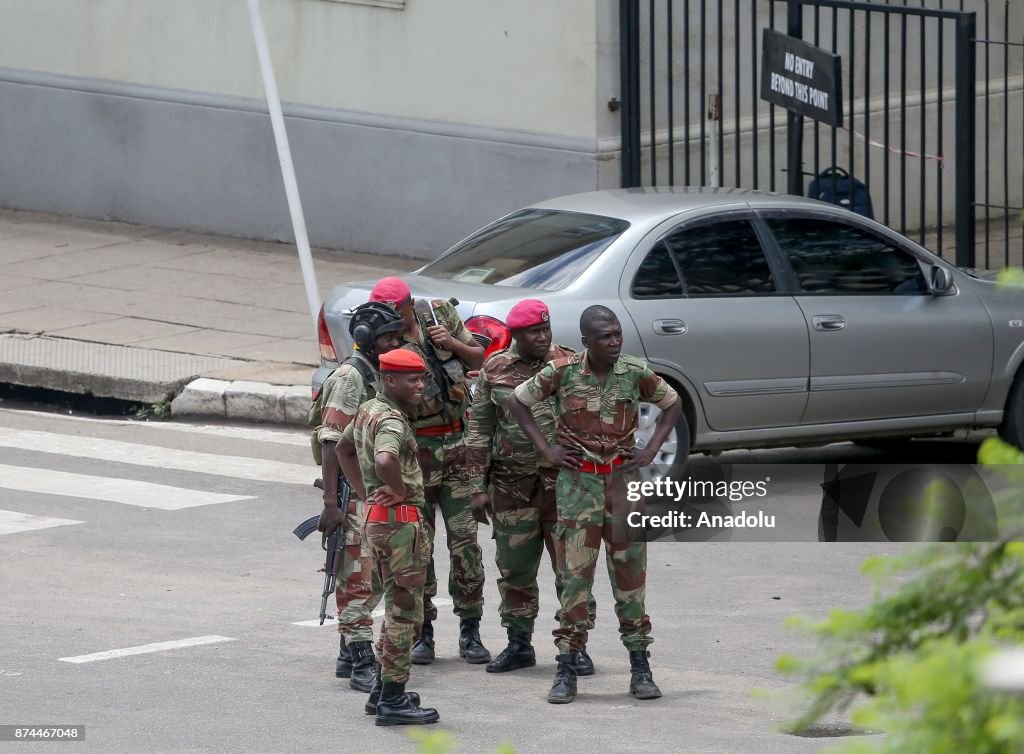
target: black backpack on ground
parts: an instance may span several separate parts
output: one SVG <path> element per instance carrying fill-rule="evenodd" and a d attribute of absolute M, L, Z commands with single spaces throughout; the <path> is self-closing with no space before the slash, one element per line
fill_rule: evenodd
<path fill-rule="evenodd" d="M 847 171 L 839 167 L 831 167 L 824 170 L 810 182 L 807 192 L 808 197 L 842 206 L 858 214 L 874 219 L 872 202 L 866 186 L 863 182 L 849 175 Z"/>

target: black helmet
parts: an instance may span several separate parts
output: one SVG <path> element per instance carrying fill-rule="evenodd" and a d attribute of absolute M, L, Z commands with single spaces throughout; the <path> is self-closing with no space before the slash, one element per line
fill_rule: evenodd
<path fill-rule="evenodd" d="M 349 331 L 357 348 L 366 353 L 373 353 L 376 339 L 382 335 L 393 332 L 401 332 L 405 327 L 403 320 L 396 310 L 387 304 L 376 302 L 368 302 L 355 307 L 349 325 Z"/>

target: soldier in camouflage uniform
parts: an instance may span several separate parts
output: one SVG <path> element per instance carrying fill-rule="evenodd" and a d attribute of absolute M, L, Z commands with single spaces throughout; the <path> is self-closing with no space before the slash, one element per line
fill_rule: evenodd
<path fill-rule="evenodd" d="M 366 501 L 363 535 L 382 576 L 386 611 L 381 641 L 381 670 L 366 707 L 376 715 L 376 725 L 406 725 L 438 722 L 439 716 L 435 709 L 419 707 L 419 695 L 405 693 L 405 686 L 409 678 L 410 656 L 416 629 L 423 619 L 423 594 L 429 550 L 419 516 L 424 500 L 422 473 L 417 459 L 417 443 L 408 417 L 422 398 L 424 386 L 424 364 L 421 356 L 399 348 L 380 357 L 381 382 L 378 395 L 360 406 L 355 420 L 347 426 L 338 445 L 339 461 L 354 490 Z"/>
<path fill-rule="evenodd" d="M 505 319 L 513 338 L 513 345 L 490 356 L 478 377 L 466 437 L 466 456 L 473 489 L 472 510 L 479 523 L 488 524 L 488 511 L 493 517 L 493 534 L 496 545 L 496 562 L 500 576 L 497 583 L 501 601 L 499 611 L 509 638 L 508 647 L 486 666 L 487 672 L 500 673 L 536 665 L 532 635 L 539 608 L 538 569 L 546 547 L 555 573 L 556 595 L 562 597 L 562 580 L 557 565 L 553 528 L 556 522 L 555 487 L 558 469 L 540 459 L 530 440 L 509 413 L 505 403 L 516 387 L 540 371 L 547 361 L 573 356 L 574 350 L 552 343 L 549 310 L 539 299 L 525 299 L 514 306 Z M 539 427 L 549 441 L 555 440 L 555 418 L 551 399 L 537 403 L 532 411 Z M 591 675 L 594 669 L 584 649 L 579 658 L 578 675 Z M 597 607 L 591 602 L 588 612 L 592 622 Z"/>
<path fill-rule="evenodd" d="M 356 345 L 352 356 L 327 378 L 310 412 L 311 422 L 316 424 L 313 441 L 314 455 L 323 466 L 324 506 L 318 527 L 321 531 L 329 532 L 339 525 L 344 525 L 346 544 L 336 588 L 336 596 L 340 649 L 336 664 L 336 677 L 348 678 L 353 689 L 369 693 L 374 680 L 375 664 L 372 648 L 372 612 L 380 600 L 381 584 L 369 552 L 362 547 L 361 528 L 361 505 L 353 495 L 347 511 L 338 511 L 337 490 L 339 466 L 335 446 L 345 428 L 355 416 L 359 405 L 374 396 L 379 356 L 399 347 L 404 322 L 393 308 L 377 303 L 369 303 L 356 307 L 348 327 Z"/>
<path fill-rule="evenodd" d="M 438 593 L 433 564 L 433 548 L 436 511 L 440 510 L 446 529 L 450 559 L 449 592 L 460 620 L 459 655 L 474 664 L 487 662 L 492 658 L 480 640 L 479 625 L 483 607 L 484 568 L 481 549 L 477 542 L 477 523 L 472 516 L 469 501 L 471 490 L 466 466 L 463 421 L 471 400 L 466 372 L 482 366 L 484 351 L 467 329 L 451 303 L 440 299 L 416 302 L 405 282 L 398 278 L 383 278 L 373 289 L 369 300 L 391 303 L 405 319 L 404 347 L 420 354 L 427 366 L 424 396 L 414 415 L 414 424 L 425 487 L 423 525 L 432 553 L 425 594 L 425 620 L 413 652 L 413 664 L 430 664 L 434 659 L 433 622 L 438 615 L 432 599 Z"/>
<path fill-rule="evenodd" d="M 643 700 L 661 696 L 648 662 L 651 626 L 645 607 L 646 541 L 631 542 L 626 523 L 630 511 L 644 512 L 644 502 L 629 503 L 626 493 L 628 483 L 639 481 L 638 469 L 650 463 L 680 417 L 681 408 L 678 394 L 641 360 L 621 354 L 622 330 L 615 313 L 600 305 L 585 309 L 580 324 L 585 352 L 549 363 L 535 376 L 518 387 L 507 405 L 547 462 L 561 466 L 556 487 L 558 518 L 556 537 L 564 541 L 564 560 L 561 625 L 554 633 L 558 651 L 558 670 L 547 700 L 552 703 L 570 703 L 576 695 L 577 654 L 586 645 L 588 626 L 587 604 L 590 597 L 601 541 L 605 542 L 607 567 L 613 592 L 621 639 L 629 654 L 631 666 L 630 693 Z M 530 407 L 556 395 L 558 445 L 550 445 L 533 418 Z M 640 450 L 635 447 L 638 405 L 642 399 L 663 409 L 649 444 Z"/>

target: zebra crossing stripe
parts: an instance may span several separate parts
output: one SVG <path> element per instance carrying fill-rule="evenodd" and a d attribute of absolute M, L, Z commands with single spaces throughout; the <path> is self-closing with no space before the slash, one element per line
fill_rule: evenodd
<path fill-rule="evenodd" d="M 255 442 L 268 443 L 308 448 L 310 443 L 309 430 L 272 429 L 255 426 L 244 426 L 201 424 L 179 421 L 136 421 L 120 418 L 115 419 L 83 416 L 57 416 L 53 414 L 46 414 L 46 418 L 72 423 L 86 423 L 96 425 L 116 426 L 122 428 L 153 430 L 205 435 Z M 25 415 L 25 410 L 0 409 L 0 415 Z"/>
<path fill-rule="evenodd" d="M 216 635 L 209 635 L 179 640 L 168 641 L 111 650 L 73 657 L 59 658 L 59 661 L 78 664 L 129 656 L 216 643 L 235 641 L 233 638 Z"/>
<path fill-rule="evenodd" d="M 44 494 L 110 501 L 139 507 L 172 510 L 252 499 L 252 496 L 232 495 L 188 489 L 132 480 L 85 475 L 41 469 L 6 465 L 0 464 L 0 488 Z"/>
<path fill-rule="evenodd" d="M 40 516 L 13 511 L 0 510 L 0 535 L 16 533 L 68 525 L 80 524 L 85 522 L 75 520 L 60 518 Z"/>
<path fill-rule="evenodd" d="M 308 430 L 304 432 L 267 429 L 256 427 L 246 427 L 190 424 L 182 422 L 139 422 L 132 426 L 142 426 L 152 429 L 193 434 L 197 434 L 242 440 L 252 442 L 270 443 L 298 447 L 308 448 L 310 444 L 310 434 Z"/>
<path fill-rule="evenodd" d="M 0 447 L 4 447 L 143 466 L 157 469 L 195 472 L 258 481 L 310 485 L 317 472 L 313 465 L 293 464 L 263 459 L 196 452 L 83 436 L 40 431 L 0 428 Z"/>

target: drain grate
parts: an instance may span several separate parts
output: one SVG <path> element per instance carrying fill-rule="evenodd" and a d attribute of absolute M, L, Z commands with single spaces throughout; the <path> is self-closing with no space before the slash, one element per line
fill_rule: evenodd
<path fill-rule="evenodd" d="M 854 736 L 883 735 L 885 731 L 878 731 L 850 725 L 849 723 L 819 723 L 798 731 L 793 731 L 791 735 L 808 738 L 834 738 Z"/>

